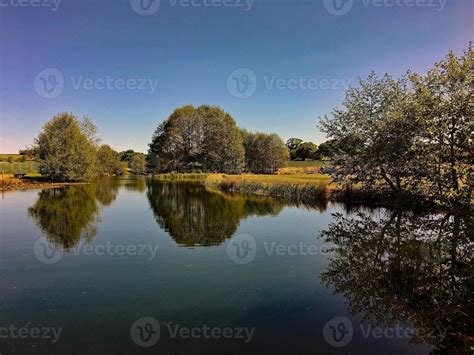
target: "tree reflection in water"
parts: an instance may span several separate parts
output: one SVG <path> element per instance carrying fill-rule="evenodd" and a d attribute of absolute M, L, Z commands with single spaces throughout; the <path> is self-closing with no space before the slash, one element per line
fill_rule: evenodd
<path fill-rule="evenodd" d="M 189 246 L 197 246 L 219 245 L 234 234 L 241 220 L 253 215 L 259 216 L 276 215 L 282 211 L 284 204 L 271 198 L 251 196 L 231 195 L 220 192 L 210 192 L 200 185 L 187 183 L 183 184 L 177 183 L 166 183 L 149 181 L 147 195 L 157 222 L 161 228 L 165 229 L 178 244 Z"/>
<path fill-rule="evenodd" d="M 67 251 L 73 248 L 82 240 L 89 243 L 97 233 L 97 226 L 99 219 L 100 207 L 110 205 L 116 198 L 120 184 L 118 181 L 110 179 L 101 179 L 93 184 L 74 186 L 69 186 L 64 188 L 50 189 L 46 189 L 41 191 L 37 200 L 33 206 L 28 209 L 28 214 L 32 217 L 43 233 L 47 240 L 55 246 L 63 249 Z"/>
<path fill-rule="evenodd" d="M 338 250 L 334 257 L 330 259 L 327 271 L 322 274 L 321 279 L 327 286 L 332 285 L 337 293 L 342 294 L 348 301 L 351 313 L 361 315 L 364 323 L 389 327 L 403 324 L 417 331 L 412 337 L 411 342 L 428 344 L 434 347 L 433 354 L 447 350 L 462 349 L 468 350 L 468 345 L 473 339 L 472 317 L 473 312 L 472 301 L 473 270 L 472 265 L 472 215 L 465 216 L 453 215 L 431 215 L 419 216 L 406 212 L 394 212 L 387 211 L 376 214 L 361 211 L 351 218 L 340 214 L 334 214 L 335 221 L 327 230 L 322 232 L 322 237 L 325 241 L 337 244 Z"/>

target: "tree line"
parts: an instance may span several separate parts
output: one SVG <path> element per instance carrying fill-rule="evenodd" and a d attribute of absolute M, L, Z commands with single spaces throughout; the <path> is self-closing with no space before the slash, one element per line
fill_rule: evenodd
<path fill-rule="evenodd" d="M 101 144 L 97 133 L 97 129 L 93 122 L 87 117 L 80 120 L 71 113 L 59 113 L 44 125 L 43 129 L 35 140 L 33 147 L 23 151 L 37 158 L 39 162 L 39 172 L 57 181 L 75 181 L 89 179 L 103 175 L 121 175 L 128 169 L 135 174 L 145 173 L 145 155 L 131 150 L 119 153 L 106 144 Z"/>
<path fill-rule="evenodd" d="M 288 159 L 288 151 L 278 135 L 258 132 L 254 133 L 239 128 L 231 115 L 217 106 L 203 105 L 197 107 L 187 105 L 177 109 L 162 123 L 158 126 L 149 145 L 148 160 L 148 168 L 152 173 L 171 172 L 187 172 L 194 171 L 232 173 L 236 174 L 246 171 L 254 173 L 273 173 L 285 164 Z"/>
<path fill-rule="evenodd" d="M 421 197 L 443 204 L 469 204 L 472 198 L 473 134 L 474 55 L 471 44 L 459 58 L 452 52 L 423 75 L 410 72 L 397 79 L 387 74 L 380 79 L 374 72 L 357 87 L 348 89 L 342 108 L 333 109 L 332 115 L 321 118 L 320 128 L 332 140 L 330 152 L 332 163 L 325 169 L 335 181 L 347 187 L 357 184 L 368 190 L 387 192 L 397 196 L 412 196 Z"/>

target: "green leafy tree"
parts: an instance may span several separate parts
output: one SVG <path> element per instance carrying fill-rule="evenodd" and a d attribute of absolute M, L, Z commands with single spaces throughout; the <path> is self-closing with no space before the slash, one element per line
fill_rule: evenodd
<path fill-rule="evenodd" d="M 104 144 L 105 145 L 101 145 L 97 151 L 97 160 L 99 172 L 104 175 L 118 175 L 122 173 L 122 167 L 119 155 L 119 153 L 114 150 L 109 146 Z"/>
<path fill-rule="evenodd" d="M 119 153 L 120 160 L 124 162 L 130 162 L 131 158 L 136 154 L 134 150 L 130 149 L 129 150 L 123 151 Z"/>
<path fill-rule="evenodd" d="M 276 134 L 267 134 L 259 132 L 253 133 L 246 130 L 242 130 L 243 141 L 245 152 L 245 170 L 254 173 L 275 173 L 279 168 L 283 167 L 287 163 L 289 156 L 288 150 L 280 137 Z"/>
<path fill-rule="evenodd" d="M 334 140 L 327 140 L 319 145 L 318 148 L 318 152 L 319 158 L 324 159 L 331 159 L 332 157 L 335 153 L 337 149 L 337 142 Z"/>
<path fill-rule="evenodd" d="M 199 170 L 232 173 L 240 172 L 243 166 L 244 152 L 240 132 L 233 118 L 217 106 L 201 106 L 197 108 L 187 105 L 175 110 L 167 120 L 160 124 L 154 133 L 148 154 L 148 165 L 151 171 L 155 172 L 170 171 L 182 172 Z"/>
<path fill-rule="evenodd" d="M 146 160 L 144 155 L 142 154 L 135 154 L 131 159 L 131 160 L 129 164 L 132 173 L 136 175 L 143 174 L 146 172 Z"/>
<path fill-rule="evenodd" d="M 474 52 L 471 45 L 459 58 L 451 51 L 445 60 L 435 64 L 433 68 L 424 76 L 413 74 L 411 78 L 415 88 L 415 100 L 417 107 L 417 114 L 422 121 L 423 129 L 419 139 L 420 143 L 417 147 L 418 165 L 426 170 L 424 175 L 429 187 L 428 194 L 438 196 L 439 199 L 452 203 L 459 201 L 469 202 L 471 197 L 473 184 L 472 175 L 472 164 L 474 160 L 473 137 L 474 99 Z"/>
<path fill-rule="evenodd" d="M 287 148 L 291 151 L 296 150 L 301 143 L 304 141 L 298 138 L 291 138 L 287 140 L 286 144 Z"/>
<path fill-rule="evenodd" d="M 325 117 L 321 120 L 321 129 L 330 138 L 336 141 L 338 149 L 333 158 L 333 164 L 326 169 L 336 181 L 350 186 L 355 183 L 362 183 L 364 188 L 387 188 L 391 191 L 398 194 L 416 185 L 417 175 L 413 173 L 415 156 L 413 148 L 420 129 L 420 123 L 414 114 L 414 109 L 408 88 L 409 84 L 405 76 L 397 81 L 387 74 L 380 80 L 373 72 L 366 80 L 361 80 L 359 87 L 348 89 L 344 103 L 344 109 L 335 109 L 331 118 Z"/>
<path fill-rule="evenodd" d="M 309 159 L 314 159 L 312 160 L 318 159 L 318 149 L 317 145 L 311 142 L 306 142 L 299 144 L 295 151 L 294 156 L 295 154 L 296 159 L 304 160 Z"/>
<path fill-rule="evenodd" d="M 69 113 L 60 113 L 44 125 L 43 129 L 35 141 L 36 149 L 38 155 L 40 172 L 56 180 L 78 180 L 89 179 L 97 175 L 96 140 L 92 122 L 87 119 L 85 125 L 73 115 Z"/>

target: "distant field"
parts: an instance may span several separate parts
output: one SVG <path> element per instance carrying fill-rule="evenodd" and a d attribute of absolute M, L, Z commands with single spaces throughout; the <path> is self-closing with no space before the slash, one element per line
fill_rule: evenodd
<path fill-rule="evenodd" d="M 320 167 L 326 165 L 327 163 L 323 161 L 317 160 L 313 161 L 289 161 L 288 163 L 288 167 Z"/>
<path fill-rule="evenodd" d="M 9 163 L 7 162 L 1 161 L 0 164 L 0 173 L 8 174 L 19 173 L 25 173 L 30 174 L 34 173 L 34 174 L 38 172 L 38 163 L 34 161 L 18 162 Z"/>
<path fill-rule="evenodd" d="M 20 162 L 24 159 L 26 159 L 28 161 L 34 161 L 34 159 L 30 157 L 25 156 L 18 154 L 0 154 L 0 162 L 8 162 L 9 158 L 14 162 Z"/>

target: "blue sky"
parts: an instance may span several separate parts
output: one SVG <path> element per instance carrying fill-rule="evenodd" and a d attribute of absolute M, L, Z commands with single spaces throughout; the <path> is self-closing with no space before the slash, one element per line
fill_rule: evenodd
<path fill-rule="evenodd" d="M 44 123 L 59 112 L 68 111 L 80 117 L 87 115 L 97 124 L 103 141 L 118 150 L 131 149 L 145 151 L 156 126 L 170 115 L 174 108 L 187 104 L 216 104 L 231 113 L 241 128 L 279 133 L 283 139 L 298 137 L 320 143 L 325 136 L 317 131 L 318 117 L 328 113 L 342 102 L 345 87 L 374 70 L 379 74 L 387 72 L 397 76 L 409 69 L 423 73 L 452 50 L 460 54 L 473 38 L 473 0 L 352 0 L 239 0 L 160 0 L 147 9 L 149 0 L 49 0 L 20 0 L 0 0 L 0 110 L 1 118 L 0 149 L 1 153 L 13 153 L 32 143 Z M 335 13 L 334 1 L 342 7 L 340 14 Z"/>

